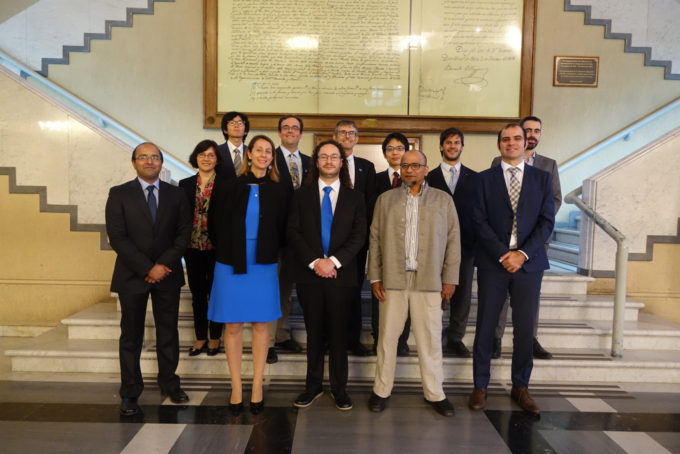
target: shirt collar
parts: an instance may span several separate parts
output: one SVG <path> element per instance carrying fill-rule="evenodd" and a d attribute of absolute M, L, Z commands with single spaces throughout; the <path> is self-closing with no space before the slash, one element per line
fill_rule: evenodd
<path fill-rule="evenodd" d="M 428 185 L 426 180 L 424 180 L 422 185 L 421 188 L 420 193 L 412 197 L 414 197 L 422 196 L 426 193 L 428 189 Z M 406 192 L 407 196 L 413 196 L 410 192 L 410 188 L 408 185 L 404 184 L 402 186 Z"/>
<path fill-rule="evenodd" d="M 233 154 L 235 149 L 238 148 L 241 153 L 243 153 L 244 146 L 243 142 L 239 147 L 234 146 L 229 140 L 227 140 L 227 144 L 230 152 L 231 153 Z"/>
<path fill-rule="evenodd" d="M 456 169 L 456 173 L 460 175 L 461 162 L 459 161 L 453 166 L 447 163 L 442 161 L 441 164 L 442 171 L 446 172 L 450 172 L 450 170 L 452 167 Z"/>
<path fill-rule="evenodd" d="M 400 173 L 399 171 L 392 168 L 393 167 L 388 167 L 388 175 L 390 182 L 394 177 L 395 172 L 400 178 Z"/>
<path fill-rule="evenodd" d="M 153 183 L 148 183 L 140 178 L 141 177 L 137 177 L 137 179 L 141 185 L 143 190 L 146 191 L 148 186 L 152 185 L 157 189 L 155 190 L 159 190 L 159 185 L 160 179 L 156 179 Z"/>
<path fill-rule="evenodd" d="M 501 166 L 504 173 L 510 168 L 513 167 L 509 164 L 502 160 L 501 161 Z M 523 159 L 518 165 L 514 167 L 517 168 L 522 172 L 524 172 L 525 161 Z"/>
<path fill-rule="evenodd" d="M 329 185 L 328 185 L 320 179 L 318 179 L 318 184 L 319 190 L 321 193 L 326 186 L 331 186 L 332 190 L 337 193 L 339 191 L 340 185 L 340 180 L 339 178 L 334 181 L 334 182 Z"/>
<path fill-rule="evenodd" d="M 284 157 L 288 158 L 290 154 L 293 154 L 296 158 L 300 158 L 299 157 L 300 152 L 299 149 L 293 152 L 292 152 L 286 148 L 282 145 L 280 145 L 280 149 L 281 149 L 284 155 Z"/>

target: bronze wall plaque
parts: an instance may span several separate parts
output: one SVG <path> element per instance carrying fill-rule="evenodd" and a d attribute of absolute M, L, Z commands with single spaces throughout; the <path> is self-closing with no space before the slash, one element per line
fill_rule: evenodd
<path fill-rule="evenodd" d="M 554 86 L 591 87 L 598 87 L 599 65 L 599 57 L 579 57 L 555 56 L 554 62 L 553 83 Z"/>

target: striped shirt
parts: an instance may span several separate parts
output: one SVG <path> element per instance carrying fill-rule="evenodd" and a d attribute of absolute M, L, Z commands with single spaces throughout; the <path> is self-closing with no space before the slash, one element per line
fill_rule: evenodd
<path fill-rule="evenodd" d="M 406 271 L 417 271 L 418 263 L 417 264 L 418 241 L 418 221 L 419 201 L 426 189 L 427 183 L 423 182 L 420 193 L 416 195 L 411 194 L 409 186 L 404 185 L 404 188 L 407 192 L 406 210 L 405 217 L 406 221 L 405 238 L 405 254 L 406 260 L 405 267 Z"/>

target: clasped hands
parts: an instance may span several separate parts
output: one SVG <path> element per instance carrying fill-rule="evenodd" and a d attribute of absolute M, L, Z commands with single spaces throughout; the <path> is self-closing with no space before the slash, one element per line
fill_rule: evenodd
<path fill-rule="evenodd" d="M 315 273 L 319 276 L 323 278 L 337 278 L 337 270 L 333 261 L 329 258 L 321 258 L 316 261 L 313 267 Z"/>
<path fill-rule="evenodd" d="M 154 284 L 159 282 L 167 276 L 167 275 L 173 271 L 168 267 L 164 265 L 160 264 L 155 264 L 148 272 L 144 279 L 147 283 Z"/>
<path fill-rule="evenodd" d="M 511 273 L 514 273 L 520 269 L 526 261 L 526 257 L 522 252 L 518 251 L 509 251 L 501 256 L 498 262 L 503 266 L 505 270 Z"/>

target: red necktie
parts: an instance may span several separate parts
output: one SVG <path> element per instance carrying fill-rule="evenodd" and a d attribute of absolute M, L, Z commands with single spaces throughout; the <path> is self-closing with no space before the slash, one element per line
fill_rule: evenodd
<path fill-rule="evenodd" d="M 400 183 L 400 178 L 398 173 L 394 171 L 393 176 L 393 177 L 391 185 L 392 188 L 396 188 Z"/>

